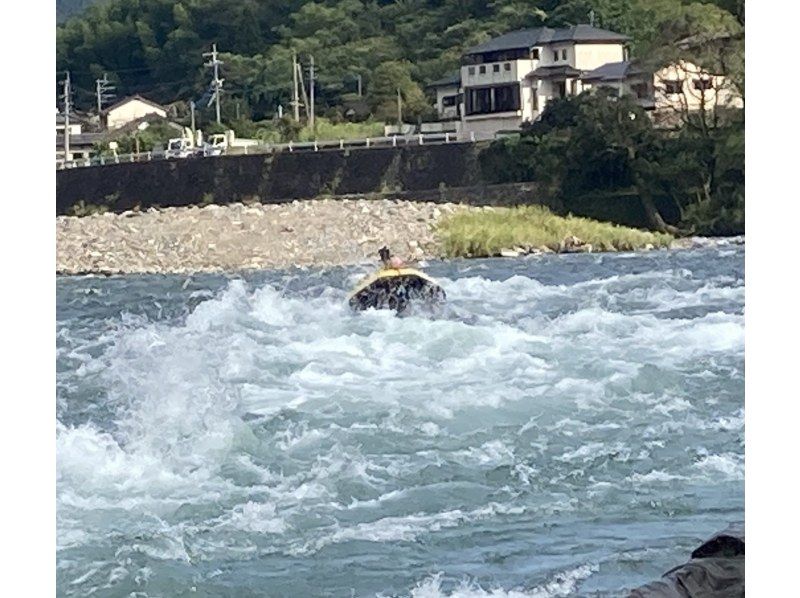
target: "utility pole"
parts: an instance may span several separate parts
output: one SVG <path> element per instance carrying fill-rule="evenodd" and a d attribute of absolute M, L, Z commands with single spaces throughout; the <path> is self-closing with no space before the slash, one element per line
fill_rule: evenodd
<path fill-rule="evenodd" d="M 398 125 L 402 125 L 402 98 L 400 88 L 397 88 L 397 107 L 398 121 Z"/>
<path fill-rule="evenodd" d="M 211 86 L 214 91 L 212 97 L 209 101 L 208 105 L 210 106 L 212 100 L 214 100 L 216 104 L 216 123 L 221 125 L 220 100 L 221 92 L 224 80 L 219 78 L 219 65 L 224 64 L 218 60 L 218 54 L 216 45 L 214 42 L 211 53 L 203 53 L 203 57 L 211 57 L 211 61 L 204 65 L 213 69 L 213 78 L 211 82 Z"/>
<path fill-rule="evenodd" d="M 69 118 L 71 110 L 71 84 L 69 71 L 66 71 L 65 78 L 63 82 L 64 117 L 64 158 L 65 164 L 70 161 L 70 123 Z"/>
<path fill-rule="evenodd" d="M 304 82 L 304 78 L 300 64 L 296 64 L 297 68 L 296 71 L 300 87 L 300 92 L 302 96 L 302 102 L 298 102 L 298 107 L 301 103 L 305 108 L 307 120 L 308 122 L 309 114 L 309 99 L 306 91 L 306 87 Z M 298 121 L 299 119 L 299 107 L 298 109 Z"/>
<path fill-rule="evenodd" d="M 194 100 L 190 100 L 191 128 L 193 137 L 196 137 L 196 132 L 195 109 L 196 106 Z"/>
<path fill-rule="evenodd" d="M 299 123 L 299 100 L 298 81 L 297 72 L 298 66 L 297 64 L 296 53 L 293 53 L 292 58 L 293 82 L 293 86 L 292 103 L 294 114 L 294 120 Z"/>
<path fill-rule="evenodd" d="M 310 77 L 310 105 L 308 117 L 309 119 L 309 127 L 313 133 L 315 130 L 315 91 L 314 68 L 314 58 L 312 54 L 310 57 L 310 69 L 309 73 Z"/>
<path fill-rule="evenodd" d="M 105 72 L 102 79 L 96 79 L 96 89 L 97 111 L 99 116 L 106 101 L 115 97 L 114 93 L 108 93 L 113 91 L 115 87 L 110 85 Z"/>
<path fill-rule="evenodd" d="M 358 93 L 358 97 L 362 97 L 362 76 L 361 74 L 357 74 Z"/>

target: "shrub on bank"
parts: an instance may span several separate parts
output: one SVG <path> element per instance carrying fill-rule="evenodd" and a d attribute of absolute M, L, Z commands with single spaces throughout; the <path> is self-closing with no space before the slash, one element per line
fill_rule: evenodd
<path fill-rule="evenodd" d="M 443 219 L 437 229 L 447 257 L 488 257 L 500 255 L 501 250 L 521 247 L 525 249 L 546 247 L 556 252 L 567 238 L 575 237 L 583 243 L 592 245 L 592 251 L 612 251 L 642 249 L 649 245 L 656 247 L 667 247 L 673 239 L 671 235 L 645 231 L 573 216 L 562 217 L 555 215 L 543 206 L 526 206 L 511 208 L 497 208 L 456 213 Z"/>

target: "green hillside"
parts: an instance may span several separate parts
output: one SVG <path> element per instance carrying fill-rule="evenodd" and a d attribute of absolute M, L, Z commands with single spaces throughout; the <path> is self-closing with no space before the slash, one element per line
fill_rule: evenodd
<path fill-rule="evenodd" d="M 314 54 L 317 74 L 317 112 L 336 118 L 356 92 L 358 75 L 362 80 L 368 107 L 378 119 L 391 114 L 397 86 L 402 89 L 407 117 L 414 118 L 429 110 L 423 86 L 457 67 L 462 50 L 508 30 L 547 25 L 553 27 L 593 21 L 595 25 L 631 35 L 633 55 L 652 57 L 678 40 L 692 35 L 742 34 L 744 18 L 741 0 L 718 0 L 714 2 L 687 2 L 679 0 L 345 0 L 313 1 L 301 0 L 109 0 L 92 6 L 57 27 L 57 68 L 72 71 L 78 107 L 92 107 L 94 80 L 105 72 L 116 83 L 118 95 L 141 93 L 161 102 L 201 98 L 210 78 L 201 56 L 215 42 L 222 53 L 226 114 L 231 118 L 237 109 L 241 115 L 259 119 L 272 115 L 278 104 L 288 108 L 291 90 L 291 57 L 294 50 L 307 68 L 309 55 Z M 61 14 L 71 14 L 91 0 L 63 0 L 56 5 Z"/>

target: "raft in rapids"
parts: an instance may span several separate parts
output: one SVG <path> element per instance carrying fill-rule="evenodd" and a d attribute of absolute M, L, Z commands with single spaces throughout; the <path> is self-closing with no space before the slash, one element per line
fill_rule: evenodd
<path fill-rule="evenodd" d="M 349 295 L 349 305 L 353 310 L 362 311 L 370 308 L 379 309 L 391 309 L 401 314 L 414 304 L 424 308 L 434 308 L 443 304 L 446 299 L 446 293 L 436 280 L 419 270 L 405 266 L 389 257 L 388 249 L 383 248 L 380 253 L 384 267 L 363 279 Z M 393 263 L 402 267 L 392 267 Z"/>

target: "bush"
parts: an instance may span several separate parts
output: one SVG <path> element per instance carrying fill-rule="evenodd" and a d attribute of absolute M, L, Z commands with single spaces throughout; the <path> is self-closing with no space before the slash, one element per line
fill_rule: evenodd
<path fill-rule="evenodd" d="M 649 244 L 655 247 L 667 247 L 673 239 L 670 235 L 650 232 L 572 216 L 562 217 L 552 214 L 545 206 L 527 206 L 521 207 L 463 212 L 457 213 L 442 220 L 437 229 L 448 257 L 489 257 L 499 255 L 502 249 L 515 247 L 534 248 L 546 246 L 554 250 L 567 236 L 574 236 L 600 250 L 632 250 L 644 247 Z"/>

